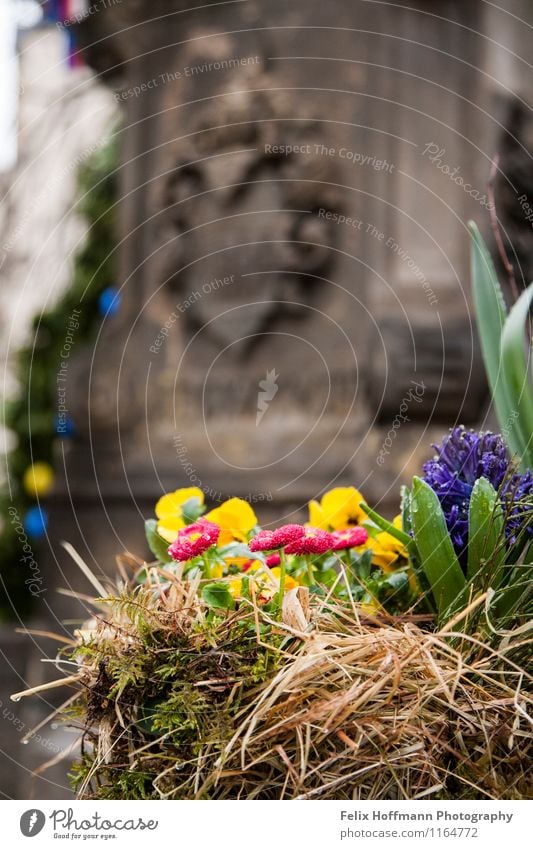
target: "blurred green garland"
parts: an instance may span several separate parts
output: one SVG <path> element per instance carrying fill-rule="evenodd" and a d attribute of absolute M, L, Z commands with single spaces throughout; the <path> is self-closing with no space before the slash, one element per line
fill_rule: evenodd
<path fill-rule="evenodd" d="M 76 439 L 74 425 L 68 416 L 58 414 L 58 394 L 56 380 L 69 317 L 77 310 L 76 346 L 90 341 L 105 315 L 115 312 L 119 304 L 119 296 L 114 288 L 116 175 L 118 156 L 116 139 L 113 135 L 106 144 L 95 152 L 80 168 L 78 177 L 79 195 L 78 212 L 87 220 L 88 232 L 84 246 L 75 257 L 71 284 L 53 308 L 34 316 L 29 342 L 15 355 L 14 370 L 18 385 L 17 394 L 4 403 L 4 425 L 14 437 L 13 447 L 6 456 L 6 478 L 0 493 L 0 620 L 12 619 L 15 613 L 22 617 L 30 611 L 33 597 L 39 595 L 39 547 L 46 534 L 47 515 L 43 500 L 53 483 L 53 463 L 57 439 Z"/>

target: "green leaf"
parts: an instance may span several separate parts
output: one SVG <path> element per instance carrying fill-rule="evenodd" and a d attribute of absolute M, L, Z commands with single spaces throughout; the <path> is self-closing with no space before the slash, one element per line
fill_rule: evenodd
<path fill-rule="evenodd" d="M 202 590 L 202 597 L 204 601 L 210 608 L 219 609 L 230 610 L 235 608 L 235 601 L 229 590 L 227 583 L 219 582 L 214 582 L 204 586 Z"/>
<path fill-rule="evenodd" d="M 506 568 L 512 570 L 508 582 L 504 588 L 496 591 L 491 606 L 494 607 L 497 619 L 506 621 L 498 623 L 500 627 L 505 624 L 509 624 L 508 620 L 516 622 L 519 617 L 525 615 L 531 618 L 531 604 L 533 592 L 531 578 L 527 571 L 529 566 L 515 567 L 510 563 Z"/>
<path fill-rule="evenodd" d="M 530 380 L 529 358 L 530 348 L 526 357 L 525 344 L 525 329 L 533 296 L 533 283 L 522 294 L 512 308 L 504 326 L 501 341 L 501 350 L 502 366 L 507 395 L 512 407 L 509 414 L 516 419 L 516 425 L 519 430 L 522 447 L 520 454 L 524 470 L 533 464 L 533 390 Z"/>
<path fill-rule="evenodd" d="M 404 485 L 401 488 L 401 505 L 402 527 L 409 532 L 410 542 L 408 546 L 409 561 L 412 572 L 420 594 L 424 596 L 424 604 L 432 613 L 436 612 L 431 601 L 431 596 L 429 584 L 421 567 L 419 554 L 414 540 L 412 536 L 413 531 L 411 519 L 411 493 L 408 487 Z"/>
<path fill-rule="evenodd" d="M 400 541 L 405 545 L 409 545 L 412 541 L 408 534 L 399 529 L 371 508 L 366 503 L 362 502 L 359 505 L 382 531 L 385 531 Z"/>
<path fill-rule="evenodd" d="M 410 531 L 412 531 L 411 523 L 410 504 L 411 494 L 409 488 L 402 484 L 400 491 L 401 495 L 401 506 L 402 528 L 406 529 L 408 537 Z"/>
<path fill-rule="evenodd" d="M 181 511 L 183 519 L 186 524 L 191 524 L 197 520 L 205 511 L 205 507 L 197 496 L 193 496 L 181 505 Z"/>
<path fill-rule="evenodd" d="M 409 578 L 407 574 L 404 570 L 398 570 L 387 575 L 384 579 L 379 582 L 380 586 L 386 586 L 395 591 L 396 592 L 407 589 L 409 585 Z"/>
<path fill-rule="evenodd" d="M 471 234 L 471 270 L 474 305 L 482 353 L 492 398 L 501 429 L 505 434 L 512 452 L 521 455 L 523 450 L 522 440 L 513 411 L 513 404 L 509 402 L 505 381 L 501 365 L 501 339 L 507 316 L 507 310 L 491 257 L 475 223 L 469 221 L 469 227 Z"/>
<path fill-rule="evenodd" d="M 223 546 L 218 549 L 218 554 L 223 558 L 239 558 L 244 557 L 258 559 L 262 559 L 258 553 L 252 553 L 246 543 L 232 542 Z"/>
<path fill-rule="evenodd" d="M 318 560 L 313 564 L 315 572 L 320 575 L 321 572 L 331 570 L 338 566 L 339 560 L 338 554 L 337 553 L 327 556 L 323 559 Z M 292 574 L 294 571 L 294 564 L 296 563 L 302 573 L 306 568 L 305 558 L 298 559 L 294 558 L 291 570 Z"/>
<path fill-rule="evenodd" d="M 472 579 L 476 577 L 481 578 L 480 571 L 485 564 L 490 563 L 495 572 L 505 559 L 506 549 L 504 544 L 504 523 L 503 514 L 497 493 L 490 483 L 486 478 L 482 477 L 474 483 L 469 508 L 469 524 L 467 578 Z"/>
<path fill-rule="evenodd" d="M 362 527 L 367 531 L 369 538 L 373 539 L 377 537 L 381 532 L 382 534 L 382 529 L 376 525 L 373 521 L 368 518 L 362 522 Z"/>
<path fill-rule="evenodd" d="M 411 494 L 411 519 L 415 541 L 420 558 L 423 571 L 430 585 L 440 617 L 464 597 L 466 582 L 450 538 L 441 506 L 437 496 L 425 481 L 415 476 Z"/>
<path fill-rule="evenodd" d="M 338 573 L 333 569 L 326 569 L 319 572 L 316 576 L 320 584 L 322 584 L 325 586 L 332 586 L 338 578 Z M 312 586 L 316 586 L 314 583 Z"/>
<path fill-rule="evenodd" d="M 241 579 L 240 597 L 244 599 L 251 600 L 250 578 L 244 575 Z"/>
<path fill-rule="evenodd" d="M 372 568 L 372 562 L 373 552 L 369 549 L 356 557 L 353 561 L 352 567 L 359 578 L 364 581 L 368 579 L 370 576 Z"/>
<path fill-rule="evenodd" d="M 157 521 L 153 519 L 145 520 L 145 533 L 148 545 L 150 550 L 157 560 L 163 563 L 168 563 L 173 561 L 168 552 L 169 543 L 158 534 L 157 529 Z"/>

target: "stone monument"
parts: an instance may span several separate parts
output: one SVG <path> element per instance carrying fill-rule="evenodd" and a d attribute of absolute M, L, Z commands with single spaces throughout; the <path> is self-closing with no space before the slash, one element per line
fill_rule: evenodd
<path fill-rule="evenodd" d="M 482 4 L 450 0 L 385 4 L 340 0 L 327 3 L 279 0 L 215 3 L 191 11 L 180 0 L 110 4 L 77 27 L 89 62 L 113 89 L 123 112 L 121 132 L 119 267 L 122 311 L 106 323 L 93 349 L 79 354 L 70 376 L 70 405 L 82 440 L 65 459 L 66 478 L 79 530 L 66 503 L 57 511 L 59 531 L 102 567 L 120 548 L 143 550 L 141 517 L 149 515 L 159 494 L 182 485 L 201 485 L 211 503 L 233 494 L 253 501 L 261 519 L 298 516 L 307 501 L 333 485 L 356 484 L 383 509 L 395 511 L 400 478 L 417 470 L 442 422 L 478 420 L 486 395 L 469 304 L 467 219 L 487 220 L 485 188 L 495 130 L 486 112 L 482 47 L 471 29 L 483 27 Z"/>

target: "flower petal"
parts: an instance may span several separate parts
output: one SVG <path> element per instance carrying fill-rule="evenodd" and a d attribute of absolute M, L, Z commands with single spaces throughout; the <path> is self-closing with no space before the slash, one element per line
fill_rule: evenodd
<path fill-rule="evenodd" d="M 204 494 L 202 490 L 196 487 L 182 488 L 162 496 L 155 505 L 155 513 L 158 519 L 166 519 L 168 516 L 181 515 L 181 506 L 190 499 L 194 497 L 199 499 L 202 504 L 204 503 Z"/>
<path fill-rule="evenodd" d="M 205 517 L 207 519 L 218 524 L 222 531 L 227 533 L 224 537 L 230 534 L 229 543 L 233 539 L 243 541 L 246 539 L 247 535 L 257 523 L 257 518 L 253 510 L 248 502 L 239 498 L 231 498 L 218 507 L 210 511 Z M 221 536 L 220 544 L 226 544 Z"/>

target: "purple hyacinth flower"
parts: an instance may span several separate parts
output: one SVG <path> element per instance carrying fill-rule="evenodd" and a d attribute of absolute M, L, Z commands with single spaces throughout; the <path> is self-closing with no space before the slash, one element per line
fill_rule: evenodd
<path fill-rule="evenodd" d="M 440 446 L 433 445 L 437 452 L 434 458 L 424 464 L 424 479 L 437 495 L 441 504 L 452 542 L 461 562 L 465 563 L 468 540 L 468 521 L 470 498 L 475 481 L 481 477 L 486 478 L 499 493 L 505 520 L 505 531 L 508 544 L 513 545 L 518 539 L 522 540 L 533 537 L 533 476 L 530 470 L 522 474 L 514 472 L 508 456 L 506 444 L 500 435 L 489 432 L 474 432 L 461 426 L 450 430 Z"/>

